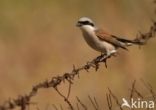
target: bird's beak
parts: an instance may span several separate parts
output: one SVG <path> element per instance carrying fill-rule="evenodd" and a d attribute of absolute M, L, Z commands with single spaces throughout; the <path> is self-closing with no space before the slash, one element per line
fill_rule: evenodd
<path fill-rule="evenodd" d="M 75 25 L 78 27 L 82 26 L 81 25 L 79 22 Z"/>

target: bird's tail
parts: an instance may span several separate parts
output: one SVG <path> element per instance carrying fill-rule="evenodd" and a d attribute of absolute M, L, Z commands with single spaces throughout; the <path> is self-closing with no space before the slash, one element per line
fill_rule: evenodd
<path fill-rule="evenodd" d="M 112 37 L 114 37 L 119 41 L 125 44 L 125 46 L 139 45 L 142 45 L 146 42 L 142 41 L 137 40 L 139 39 L 130 40 L 122 38 L 121 38 L 114 36 Z"/>

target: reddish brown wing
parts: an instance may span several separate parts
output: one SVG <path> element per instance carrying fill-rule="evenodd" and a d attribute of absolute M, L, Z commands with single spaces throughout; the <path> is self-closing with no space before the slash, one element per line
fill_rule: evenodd
<path fill-rule="evenodd" d="M 95 29 L 96 36 L 100 39 L 107 42 L 112 44 L 113 45 L 117 47 L 120 47 L 127 50 L 127 48 L 123 45 L 119 42 L 121 41 L 119 41 L 114 37 L 110 34 L 101 29 L 97 29 L 96 31 Z"/>

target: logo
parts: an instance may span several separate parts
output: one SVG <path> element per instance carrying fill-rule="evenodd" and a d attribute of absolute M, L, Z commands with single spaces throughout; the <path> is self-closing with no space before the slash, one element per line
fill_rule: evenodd
<path fill-rule="evenodd" d="M 155 102 L 151 100 L 150 101 L 142 100 L 139 98 L 135 99 L 131 98 L 129 103 L 129 101 L 128 101 L 124 98 L 122 98 L 122 100 L 123 102 L 121 106 L 122 108 L 125 107 L 132 109 L 130 108 L 134 108 L 138 109 L 136 108 L 140 109 L 144 108 L 149 109 L 153 109 L 155 105 Z"/>

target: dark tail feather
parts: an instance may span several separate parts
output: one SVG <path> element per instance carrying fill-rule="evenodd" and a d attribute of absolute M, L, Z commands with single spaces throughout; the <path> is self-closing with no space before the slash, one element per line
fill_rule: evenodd
<path fill-rule="evenodd" d="M 120 47 L 127 51 L 130 51 L 124 46 L 122 46 Z"/>
<path fill-rule="evenodd" d="M 115 36 L 111 36 L 117 39 L 119 41 L 127 44 L 127 46 L 131 46 L 133 44 L 138 45 L 143 45 L 145 43 L 143 42 L 142 42 L 136 39 L 132 40 L 127 40 L 129 39 L 120 38 Z M 131 44 L 129 44 L 130 42 Z"/>

